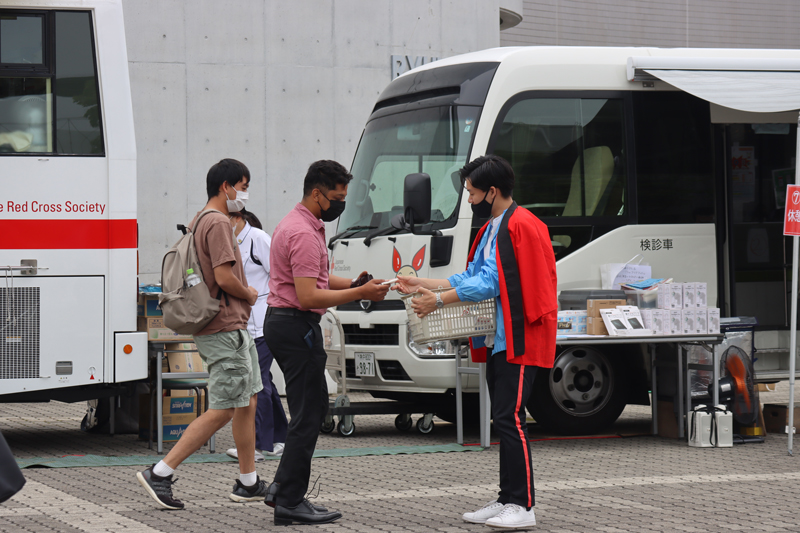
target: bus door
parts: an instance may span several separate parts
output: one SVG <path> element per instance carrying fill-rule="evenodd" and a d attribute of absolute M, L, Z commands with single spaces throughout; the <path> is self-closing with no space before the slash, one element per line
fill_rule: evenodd
<path fill-rule="evenodd" d="M 729 243 L 728 258 L 729 316 L 752 316 L 758 319 L 759 329 L 787 329 L 789 325 L 789 307 L 790 303 L 792 239 L 783 236 L 786 184 L 794 183 L 797 125 L 788 123 L 747 123 L 727 123 L 717 127 L 724 144 L 724 160 Z"/>
<path fill-rule="evenodd" d="M 105 155 L 92 11 L 79 11 L 0 9 L 0 266 L 0 303 L 0 394 L 91 384 L 104 381 L 107 316 L 106 307 L 110 243 L 108 165 Z M 18 270 L 21 265 L 33 263 L 48 270 Z"/>

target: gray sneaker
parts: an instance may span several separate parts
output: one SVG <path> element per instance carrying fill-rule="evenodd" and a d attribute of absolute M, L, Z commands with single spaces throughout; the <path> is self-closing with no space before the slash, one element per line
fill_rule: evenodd
<path fill-rule="evenodd" d="M 244 486 L 239 479 L 237 479 L 232 492 L 229 496 L 232 501 L 241 503 L 257 501 L 264 501 L 267 494 L 267 484 L 258 477 L 256 483 L 250 487 Z"/>
<path fill-rule="evenodd" d="M 172 495 L 172 486 L 174 483 L 172 476 L 161 477 L 154 474 L 152 470 L 155 465 L 152 466 L 136 474 L 137 479 L 147 492 L 161 507 L 171 510 L 180 510 L 184 508 L 184 504 Z"/>

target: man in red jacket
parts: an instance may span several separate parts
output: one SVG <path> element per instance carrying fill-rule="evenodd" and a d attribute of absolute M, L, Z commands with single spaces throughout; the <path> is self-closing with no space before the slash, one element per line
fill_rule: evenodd
<path fill-rule="evenodd" d="M 500 437 L 500 489 L 498 498 L 476 511 L 463 514 L 464 521 L 511 529 L 535 526 L 534 501 L 534 483 L 525 409 L 538 368 L 553 368 L 555 352 L 557 307 L 557 285 L 555 260 L 548 229 L 536 216 L 513 201 L 514 174 L 510 165 L 498 155 L 478 157 L 461 169 L 460 173 L 476 218 L 490 218 L 477 235 L 469 255 L 467 270 L 442 280 L 399 276 L 396 287 L 405 292 L 420 292 L 423 296 L 413 299 L 412 305 L 417 315 L 422 317 L 447 304 L 462 301 L 480 301 L 496 297 L 497 329 L 494 334 L 471 339 L 473 361 L 487 362 L 487 381 L 492 405 L 493 425 Z M 456 289 L 435 295 L 429 289 L 453 287 Z"/>

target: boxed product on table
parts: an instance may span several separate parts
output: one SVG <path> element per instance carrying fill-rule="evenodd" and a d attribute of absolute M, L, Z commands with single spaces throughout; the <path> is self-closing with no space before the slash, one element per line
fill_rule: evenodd
<path fill-rule="evenodd" d="M 707 334 L 720 334 L 720 312 L 719 308 L 707 308 L 706 312 L 707 314 Z"/>
<path fill-rule="evenodd" d="M 679 283 L 673 283 L 669 285 L 669 291 L 670 295 L 668 305 L 668 309 L 683 309 L 683 284 Z"/>
<path fill-rule="evenodd" d="M 682 317 L 683 311 L 678 309 L 669 310 L 669 330 L 667 334 L 674 335 L 679 335 L 683 333 L 683 319 Z"/>
<path fill-rule="evenodd" d="M 622 313 L 630 327 L 629 334 L 634 336 L 643 335 L 652 335 L 653 333 L 652 329 L 645 327 L 643 318 L 639 309 L 635 306 L 621 306 L 617 309 L 623 312 Z"/>
<path fill-rule="evenodd" d="M 682 314 L 682 333 L 686 335 L 696 334 L 696 324 L 695 326 L 697 310 L 693 309 L 683 309 Z"/>
<path fill-rule="evenodd" d="M 695 329 L 696 333 L 701 334 L 708 334 L 708 318 L 707 309 L 696 309 Z"/>
<path fill-rule="evenodd" d="M 683 309 L 694 309 L 696 306 L 696 284 L 692 282 L 687 283 L 682 283 L 682 291 Z"/>
<path fill-rule="evenodd" d="M 622 311 L 616 308 L 606 308 L 599 311 L 610 336 L 624 335 L 631 330 L 631 326 L 628 323 Z"/>
<path fill-rule="evenodd" d="M 651 310 L 651 319 L 649 324 L 646 324 L 648 329 L 652 330 L 654 335 L 669 335 L 669 310 L 663 309 Z"/>
<path fill-rule="evenodd" d="M 656 308 L 661 309 L 669 309 L 670 293 L 670 284 L 661 283 L 657 291 L 657 304 Z"/>
<path fill-rule="evenodd" d="M 623 299 L 589 299 L 587 302 L 587 317 L 594 317 L 601 318 L 600 310 L 604 309 L 614 309 L 618 306 L 622 306 L 627 305 L 627 300 Z"/>
<path fill-rule="evenodd" d="M 706 308 L 708 304 L 707 291 L 707 282 L 696 282 L 695 285 L 695 294 L 696 292 L 695 304 L 697 308 Z"/>
<path fill-rule="evenodd" d="M 571 310 L 567 310 L 565 311 L 559 311 L 557 317 L 557 334 L 560 335 L 583 334 L 587 334 L 587 311 Z"/>

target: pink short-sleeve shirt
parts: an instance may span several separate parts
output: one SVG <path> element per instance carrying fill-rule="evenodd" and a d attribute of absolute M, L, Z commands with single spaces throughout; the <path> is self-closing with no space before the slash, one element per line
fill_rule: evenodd
<path fill-rule="evenodd" d="M 313 215 L 306 207 L 299 203 L 280 222 L 273 233 L 270 260 L 271 269 L 267 302 L 269 307 L 292 308 L 324 314 L 326 309 L 305 309 L 300 305 L 294 282 L 294 277 L 308 277 L 317 279 L 316 285 L 318 289 L 329 289 L 328 256 L 325 240 L 325 230 L 324 223 Z"/>

